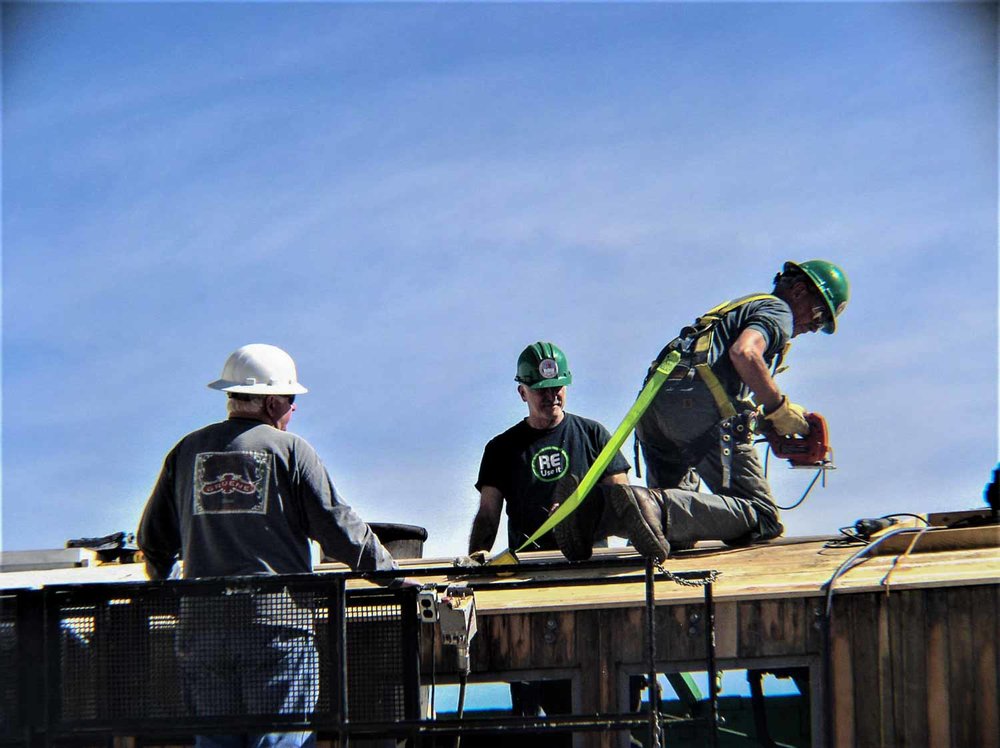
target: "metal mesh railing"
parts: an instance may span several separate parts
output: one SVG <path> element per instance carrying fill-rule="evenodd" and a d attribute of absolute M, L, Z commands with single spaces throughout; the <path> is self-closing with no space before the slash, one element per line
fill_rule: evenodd
<path fill-rule="evenodd" d="M 656 706 L 646 715 L 630 712 L 435 721 L 421 718 L 417 589 L 345 591 L 345 574 L 52 587 L 16 593 L 0 615 L 0 673 L 20 672 L 12 697 L 2 690 L 0 708 L 25 715 L 18 730 L 25 743 L 64 741 L 82 742 L 113 735 L 139 736 L 145 740 L 199 734 L 317 730 L 340 741 L 388 736 L 435 741 L 458 735 L 508 735 L 512 741 L 520 734 L 648 729 L 652 745 L 660 728 Z M 653 563 L 645 562 L 645 637 L 650 678 L 655 678 L 656 630 Z M 683 580 L 705 582 L 707 662 L 710 682 L 715 680 L 712 572 L 691 572 Z M 470 590 L 505 571 L 485 567 L 465 572 Z M 573 564 L 574 576 L 560 584 L 580 583 L 579 570 L 598 567 L 594 561 Z M 545 585 L 548 580 L 504 581 L 505 589 Z M 440 569 L 408 569 L 407 576 L 440 576 Z M 712 730 L 715 735 L 716 694 L 712 689 Z M 384 573 L 370 576 L 385 582 L 392 578 Z M 3 644 L 8 629 L 15 646 Z M 532 564 L 521 564 L 522 573 L 535 570 Z"/>
<path fill-rule="evenodd" d="M 21 703 L 19 681 L 20 661 L 18 649 L 18 598 L 16 594 L 0 594 L 0 675 L 0 729 L 0 739 L 5 739 L 15 735 L 20 726 Z"/>
<path fill-rule="evenodd" d="M 341 722 L 340 693 L 345 670 L 339 665 L 342 582 L 312 576 L 203 580 L 142 585 L 97 585 L 47 589 L 47 647 L 54 656 L 49 668 L 50 728 L 55 733 L 142 726 L 144 730 L 172 730 L 181 722 L 188 732 L 201 726 L 212 732 L 234 725 L 333 727 Z M 407 665 L 408 653 L 417 652 L 416 629 L 403 623 L 405 616 L 416 620 L 414 594 L 377 591 L 349 595 L 347 602 L 347 716 L 352 722 L 403 720 L 418 691 L 418 673 Z"/>
<path fill-rule="evenodd" d="M 348 660 L 347 672 L 350 716 L 353 721 L 383 721 L 405 718 L 406 706 L 403 665 L 406 655 L 403 649 L 403 625 L 401 605 L 383 600 L 373 599 L 368 601 L 348 602 L 347 613 L 347 652 L 365 651 L 369 655 L 363 659 Z"/>

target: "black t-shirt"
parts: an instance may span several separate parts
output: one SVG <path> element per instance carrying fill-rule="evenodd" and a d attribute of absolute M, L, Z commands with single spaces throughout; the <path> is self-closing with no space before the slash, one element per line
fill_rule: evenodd
<path fill-rule="evenodd" d="M 494 438 L 486 445 L 476 485 L 478 491 L 484 486 L 493 486 L 503 493 L 508 519 L 508 546 L 516 549 L 548 518 L 557 481 L 570 473 L 582 478 L 610 438 L 608 430 L 596 421 L 567 413 L 558 426 L 547 430 L 534 429 L 524 420 Z M 631 467 L 619 450 L 601 477 L 627 472 Z M 550 532 L 537 541 L 538 549 L 556 549 L 556 544 Z"/>

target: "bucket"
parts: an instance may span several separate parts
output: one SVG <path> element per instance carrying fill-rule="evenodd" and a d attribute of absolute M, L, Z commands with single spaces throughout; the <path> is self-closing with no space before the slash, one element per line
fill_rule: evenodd
<path fill-rule="evenodd" d="M 369 526 L 381 542 L 395 559 L 417 559 L 422 558 L 424 542 L 429 535 L 425 528 L 412 525 L 392 523 L 369 523 Z"/>

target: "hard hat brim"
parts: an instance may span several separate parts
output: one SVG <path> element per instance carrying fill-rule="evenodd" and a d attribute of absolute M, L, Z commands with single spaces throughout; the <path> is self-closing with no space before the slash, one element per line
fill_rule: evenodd
<path fill-rule="evenodd" d="M 572 381 L 572 375 L 562 376 L 551 379 L 542 380 L 533 384 L 525 384 L 528 388 L 533 390 L 549 388 L 555 388 L 570 385 Z"/>
<path fill-rule="evenodd" d="M 207 384 L 209 388 L 225 392 L 258 395 L 295 395 L 307 393 L 308 389 L 297 382 L 293 383 L 276 384 L 258 383 L 251 385 L 244 384 L 224 379 L 220 379 Z"/>

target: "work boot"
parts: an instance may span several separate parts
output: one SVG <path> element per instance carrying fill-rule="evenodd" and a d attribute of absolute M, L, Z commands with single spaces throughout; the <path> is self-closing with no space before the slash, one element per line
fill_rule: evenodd
<path fill-rule="evenodd" d="M 603 500 L 599 486 L 595 486 L 582 503 L 572 513 L 553 528 L 552 532 L 559 549 L 569 561 L 582 561 L 590 559 L 592 555 L 595 531 L 603 509 Z M 557 483 L 553 499 L 553 509 L 564 502 L 578 487 L 580 480 L 576 475 L 568 474 Z"/>
<path fill-rule="evenodd" d="M 615 484 L 611 486 L 605 486 L 605 496 L 612 510 L 626 530 L 627 536 L 632 545 L 644 556 L 653 558 L 658 561 L 664 561 L 670 554 L 670 545 L 666 537 L 667 531 L 666 520 L 657 494 L 649 489 L 639 486 Z"/>

